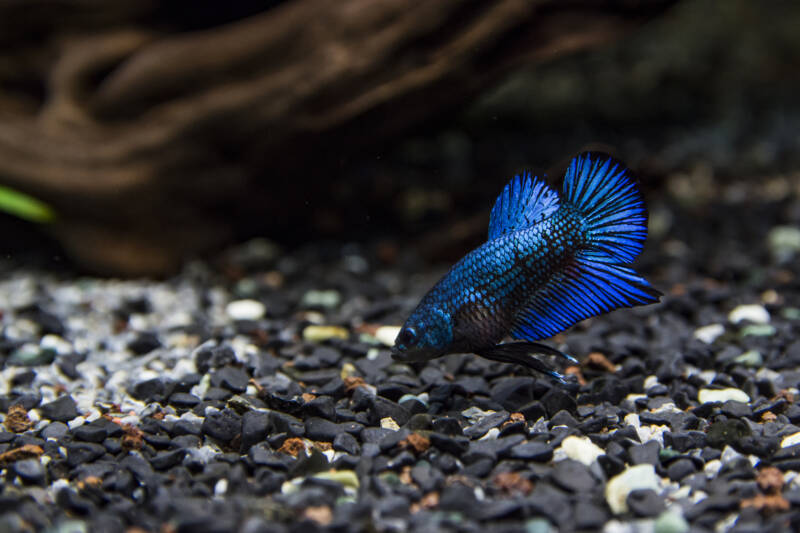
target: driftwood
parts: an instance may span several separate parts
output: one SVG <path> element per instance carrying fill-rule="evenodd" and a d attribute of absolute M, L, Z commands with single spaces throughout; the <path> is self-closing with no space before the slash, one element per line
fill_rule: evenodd
<path fill-rule="evenodd" d="M 292 0 L 225 24 L 180 32 L 153 22 L 158 3 L 139 0 L 13 0 L 0 4 L 0 183 L 25 191 L 51 204 L 60 216 L 52 231 L 74 257 L 95 270 L 128 275 L 165 273 L 187 256 L 220 244 L 233 237 L 238 212 L 250 216 L 263 209 L 261 229 L 269 234 L 297 221 L 297 199 L 326 198 L 338 160 L 354 156 L 371 143 L 386 143 L 427 118 L 451 111 L 515 67 L 543 61 L 612 40 L 673 2 L 669 0 L 634 1 L 506 0 Z M 298 179 L 310 175 L 313 185 Z"/>

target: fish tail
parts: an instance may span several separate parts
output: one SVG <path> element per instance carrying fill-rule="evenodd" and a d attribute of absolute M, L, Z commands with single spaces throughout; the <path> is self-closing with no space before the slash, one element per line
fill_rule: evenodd
<path fill-rule="evenodd" d="M 624 164 L 608 155 L 599 153 L 585 152 L 574 158 L 567 171 L 563 186 L 563 202 L 576 210 L 582 221 L 585 242 L 582 259 L 604 263 L 619 264 L 631 263 L 641 253 L 647 234 L 648 212 L 635 181 Z"/>

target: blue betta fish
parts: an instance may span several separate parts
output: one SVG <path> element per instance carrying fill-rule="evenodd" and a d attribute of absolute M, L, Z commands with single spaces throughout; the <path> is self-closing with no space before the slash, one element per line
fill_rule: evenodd
<path fill-rule="evenodd" d="M 547 374 L 564 383 L 563 376 L 534 356 L 538 354 L 560 355 L 575 363 L 575 358 L 535 341 L 550 337 L 586 318 L 616 309 L 657 302 L 662 294 L 628 266 L 640 253 L 647 235 L 647 210 L 635 183 L 624 164 L 605 154 L 585 152 L 572 159 L 565 176 L 561 196 L 540 180 L 527 174 L 515 176 L 499 195 L 491 212 L 488 241 L 465 256 L 425 295 L 399 332 L 393 348 L 393 359 L 404 362 L 429 360 L 449 353 L 473 353 L 492 360 L 519 364 Z M 499 343 L 508 335 L 523 342 Z"/>

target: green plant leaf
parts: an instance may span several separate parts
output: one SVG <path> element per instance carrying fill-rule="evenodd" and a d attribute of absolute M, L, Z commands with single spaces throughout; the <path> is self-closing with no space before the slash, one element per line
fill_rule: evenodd
<path fill-rule="evenodd" d="M 47 223 L 55 220 L 55 213 L 51 207 L 37 199 L 16 190 L 6 187 L 0 185 L 0 210 L 28 221 L 40 223 Z"/>

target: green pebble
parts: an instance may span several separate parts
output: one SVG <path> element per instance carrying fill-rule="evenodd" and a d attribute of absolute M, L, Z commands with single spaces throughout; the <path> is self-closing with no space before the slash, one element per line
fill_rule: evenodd
<path fill-rule="evenodd" d="M 743 353 L 735 358 L 734 362 L 741 364 L 748 367 L 759 367 L 763 365 L 763 358 L 760 352 L 756 350 L 750 350 Z"/>
<path fill-rule="evenodd" d="M 684 533 L 689 530 L 689 525 L 682 515 L 676 512 L 670 511 L 664 511 L 656 518 L 654 525 L 654 533 Z"/>
<path fill-rule="evenodd" d="M 34 366 L 49 365 L 55 360 L 56 352 L 48 348 L 41 349 L 37 347 L 24 346 L 12 353 L 7 362 L 11 366 Z"/>
<path fill-rule="evenodd" d="M 781 312 L 781 316 L 786 319 L 791 320 L 800 320 L 800 309 L 793 307 L 786 307 Z"/>
<path fill-rule="evenodd" d="M 88 528 L 86 522 L 79 520 L 65 520 L 47 529 L 47 533 L 88 533 Z"/>
<path fill-rule="evenodd" d="M 740 334 L 742 336 L 770 336 L 775 334 L 775 327 L 771 325 L 767 324 L 750 324 L 741 329 Z"/>
<path fill-rule="evenodd" d="M 526 533 L 548 533 L 551 531 L 551 527 L 550 522 L 543 518 L 535 518 L 525 522 L 525 529 Z"/>
<path fill-rule="evenodd" d="M 362 344 L 376 345 L 380 343 L 380 341 L 372 335 L 365 333 L 361 333 L 358 338 L 359 342 L 364 343 Z"/>
<path fill-rule="evenodd" d="M 659 459 L 662 461 L 667 461 L 672 458 L 681 455 L 681 453 L 669 447 L 663 448 L 659 451 Z"/>
<path fill-rule="evenodd" d="M 335 290 L 309 290 L 303 295 L 301 302 L 301 306 L 308 308 L 314 308 L 333 309 L 339 306 L 341 300 L 341 296 L 339 292 Z"/>
<path fill-rule="evenodd" d="M 357 489 L 359 488 L 359 481 L 355 472 L 351 470 L 331 470 L 326 472 L 321 472 L 313 475 L 312 477 L 339 483 L 346 487 Z"/>
<path fill-rule="evenodd" d="M 244 278 L 236 283 L 233 293 L 239 298 L 244 298 L 251 297 L 257 294 L 259 287 L 257 283 L 254 279 L 250 278 Z"/>

